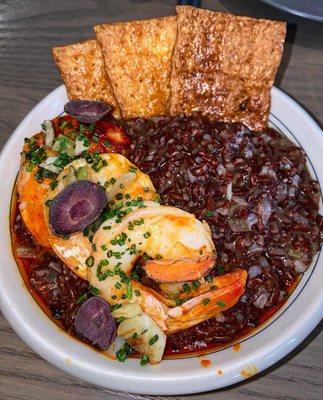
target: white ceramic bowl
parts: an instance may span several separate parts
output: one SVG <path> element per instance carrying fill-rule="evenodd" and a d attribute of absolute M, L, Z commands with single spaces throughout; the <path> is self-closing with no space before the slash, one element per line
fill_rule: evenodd
<path fill-rule="evenodd" d="M 42 121 L 60 114 L 67 99 L 64 86 L 60 86 L 39 103 L 25 118 L 14 132 L 2 152 L 0 159 L 0 179 L 1 185 L 0 208 L 0 230 L 1 234 L 0 249 L 1 258 L 0 279 L 0 303 L 1 309 L 8 321 L 18 334 L 28 345 L 45 359 L 60 368 L 84 380 L 112 389 L 147 394 L 189 394 L 224 387 L 251 376 L 275 363 L 298 345 L 313 329 L 321 319 L 323 307 L 323 257 L 320 252 L 285 305 L 263 325 L 242 341 L 240 351 L 236 352 L 231 346 L 204 357 L 212 362 L 208 368 L 201 367 L 201 357 L 162 361 L 158 366 L 140 367 L 137 359 L 131 359 L 123 363 L 114 361 L 67 335 L 54 324 L 41 310 L 26 288 L 12 254 L 9 230 L 9 211 L 12 189 L 19 166 L 20 153 L 25 136 L 30 136 L 39 130 Z M 274 88 L 272 92 L 272 106 L 270 118 L 271 123 L 304 149 L 308 156 L 308 166 L 313 176 L 323 185 L 323 140 L 322 131 L 302 108 L 278 89 Z"/>

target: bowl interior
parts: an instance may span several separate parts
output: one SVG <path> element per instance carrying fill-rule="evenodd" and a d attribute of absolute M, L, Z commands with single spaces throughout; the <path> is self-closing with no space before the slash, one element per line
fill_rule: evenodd
<path fill-rule="evenodd" d="M 60 114 L 67 99 L 64 85 L 60 86 L 40 102 L 26 117 L 17 128 L 1 153 L 0 164 L 0 179 L 2 183 L 2 195 L 0 199 L 1 236 L 0 249 L 2 257 L 2 265 L 0 273 L 0 304 L 2 311 L 12 326 L 24 341 L 45 359 L 62 369 L 90 382 L 113 389 L 148 394 L 180 394 L 201 392 L 229 385 L 253 375 L 271 365 L 292 350 L 315 326 L 321 320 L 323 301 L 323 263 L 321 251 L 317 256 L 284 306 L 260 327 L 245 338 L 240 341 L 241 345 L 238 353 L 230 346 L 205 356 L 211 363 L 208 368 L 202 368 L 200 357 L 171 360 L 166 360 L 156 366 L 141 368 L 137 359 L 129 359 L 125 364 L 114 361 L 67 335 L 43 313 L 26 288 L 12 254 L 9 229 L 9 217 L 12 189 L 19 166 L 20 153 L 25 136 L 30 136 L 38 131 L 42 121 Z M 308 165 L 311 175 L 323 185 L 323 165 L 320 158 L 323 153 L 323 142 L 321 130 L 300 106 L 279 90 L 274 88 L 272 92 L 272 105 L 269 123 L 303 148 L 308 156 Z M 322 199 L 319 207 L 322 212 Z"/>

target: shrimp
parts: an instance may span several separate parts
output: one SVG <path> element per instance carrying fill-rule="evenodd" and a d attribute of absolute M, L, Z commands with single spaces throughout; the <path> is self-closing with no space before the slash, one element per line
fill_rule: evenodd
<path fill-rule="evenodd" d="M 57 178 L 57 183 L 56 187 L 49 189 L 42 205 L 43 209 L 48 241 L 50 245 L 58 257 L 62 259 L 64 263 L 77 274 L 85 279 L 87 274 L 86 261 L 91 253 L 92 245 L 88 237 L 81 232 L 73 234 L 67 238 L 63 238 L 56 235 L 51 232 L 49 224 L 49 209 L 48 204 L 68 185 L 78 179 L 86 179 L 100 184 L 106 189 L 108 204 L 112 209 L 118 207 L 118 199 L 122 199 L 130 204 L 136 203 L 135 199 L 156 200 L 156 192 L 149 176 L 143 173 L 127 160 L 124 156 L 115 153 L 101 154 L 99 161 L 101 168 L 96 168 L 94 164 L 90 164 L 83 158 L 77 159 L 66 165 Z"/>
<path fill-rule="evenodd" d="M 135 340 L 130 340 L 136 350 L 145 354 L 152 351 L 147 336 L 138 332 L 145 332 L 144 326 L 149 325 L 153 332 L 158 332 L 159 344 L 153 356 L 153 362 L 160 361 L 163 351 L 161 344 L 165 342 L 166 335 L 192 326 L 212 317 L 234 305 L 245 290 L 246 271 L 238 270 L 224 276 L 217 277 L 211 282 L 205 281 L 204 277 L 214 265 L 216 260 L 216 251 L 208 227 L 193 215 L 177 208 L 144 202 L 141 207 L 126 215 L 121 222 L 105 221 L 94 235 L 93 242 L 96 250 L 92 252 L 93 267 L 88 268 L 88 279 L 91 285 L 98 289 L 101 296 L 116 308 L 113 314 L 125 318 L 120 325 L 119 334 L 128 339 L 136 328 Z M 163 282 L 188 286 L 188 282 L 193 282 L 189 296 L 183 298 L 183 304 L 179 305 L 175 299 L 168 298 L 164 294 L 142 284 L 132 275 L 132 270 L 138 258 L 144 255 L 153 259 L 144 263 L 143 268 L 156 283 Z M 140 313 L 128 318 L 129 304 L 140 306 Z"/>
<path fill-rule="evenodd" d="M 50 185 L 51 180 L 45 177 L 40 183 L 35 177 L 38 167 L 34 165 L 31 169 L 24 155 L 29 149 L 28 141 L 24 146 L 22 155 L 21 163 L 16 185 L 20 203 L 19 207 L 22 218 L 28 229 L 33 236 L 40 245 L 46 248 L 50 248 L 50 246 L 47 235 L 47 229 L 43 215 L 42 206 Z M 39 133 L 29 140 L 32 144 L 42 145 L 44 141 L 43 135 Z M 51 157 L 54 152 L 50 149 L 46 149 L 44 152 L 44 157 Z"/>
<path fill-rule="evenodd" d="M 235 305 L 239 298 L 244 293 L 247 275 L 247 271 L 238 269 L 223 276 L 214 277 L 212 288 L 216 288 L 205 294 L 196 296 L 180 305 L 171 308 L 166 306 L 161 297 L 158 299 L 157 293 L 153 290 L 142 285 L 138 282 L 132 281 L 136 291 L 141 290 L 137 302 L 119 304 L 112 313 L 117 318 L 122 318 L 118 328 L 117 334 L 124 337 L 138 352 L 148 355 L 149 359 L 152 364 L 158 363 L 162 358 L 166 342 L 167 335 L 190 327 L 211 318 Z"/>
<path fill-rule="evenodd" d="M 209 231 L 202 222 L 193 215 L 175 207 L 163 206 L 157 204 L 153 206 L 144 202 L 142 207 L 130 213 L 119 223 L 112 223 L 108 220 L 103 223 L 94 236 L 93 243 L 97 250 L 92 253 L 94 260 L 94 267 L 88 270 L 88 279 L 91 284 L 99 288 L 109 302 L 113 304 L 121 300 L 120 291 L 114 287 L 119 279 L 119 275 L 109 276 L 109 279 L 103 279 L 102 275 L 107 278 L 107 271 L 121 270 L 123 274 L 130 276 L 132 269 L 139 257 L 144 254 L 154 259 L 171 259 L 190 258 L 205 256 L 215 257 L 215 248 Z M 195 261 L 195 268 L 205 268 L 203 262 Z M 204 261 L 209 265 L 209 259 L 204 257 Z M 103 266 L 108 266 L 105 271 L 101 270 Z"/>

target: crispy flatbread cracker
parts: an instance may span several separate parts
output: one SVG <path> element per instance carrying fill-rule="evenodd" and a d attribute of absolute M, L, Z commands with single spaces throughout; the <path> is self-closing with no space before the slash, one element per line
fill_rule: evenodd
<path fill-rule="evenodd" d="M 174 51 L 171 81 L 171 114 L 185 113 L 189 115 L 195 111 L 199 111 L 211 118 L 224 121 L 245 123 L 252 130 L 262 130 L 267 126 L 270 104 L 270 91 L 281 59 L 286 31 L 286 23 L 246 17 L 242 17 L 185 6 L 176 7 L 178 18 L 178 28 L 177 39 Z"/>
<path fill-rule="evenodd" d="M 52 48 L 52 54 L 56 63 L 62 78 L 66 86 L 69 99 L 101 100 L 112 105 L 115 109 L 115 113 L 119 115 L 119 107 L 116 101 L 109 78 L 106 72 L 101 48 L 97 40 L 93 39 L 78 43 L 65 46 Z"/>
<path fill-rule="evenodd" d="M 175 43 L 177 26 L 175 16 L 164 17 L 164 18 L 99 25 L 95 27 L 97 37 L 101 44 L 108 74 L 111 80 L 114 92 L 124 118 L 139 117 L 146 117 L 169 114 L 171 59 Z"/>

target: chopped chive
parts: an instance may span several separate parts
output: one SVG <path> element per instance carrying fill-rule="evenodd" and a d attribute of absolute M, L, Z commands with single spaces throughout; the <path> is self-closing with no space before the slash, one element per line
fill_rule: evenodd
<path fill-rule="evenodd" d="M 93 256 L 89 256 L 86 260 L 85 262 L 87 267 L 93 267 L 94 263 L 94 258 Z"/>
<path fill-rule="evenodd" d="M 146 232 L 143 234 L 144 238 L 148 238 L 152 235 L 151 234 L 150 232 Z"/>
<path fill-rule="evenodd" d="M 133 271 L 132 273 L 131 271 L 130 278 L 130 279 L 135 280 L 139 280 L 139 277 L 137 273 Z"/>
<path fill-rule="evenodd" d="M 155 259 L 158 260 L 163 259 L 163 256 L 159 254 L 156 254 Z"/>
<path fill-rule="evenodd" d="M 213 281 L 213 277 L 209 275 L 205 277 L 205 278 L 208 283 L 212 283 Z"/>
<path fill-rule="evenodd" d="M 88 297 L 87 293 L 82 293 L 84 294 L 81 294 L 77 300 L 77 302 L 75 303 L 79 304 L 83 303 L 87 298 Z"/>
<path fill-rule="evenodd" d="M 138 298 L 140 295 L 140 291 L 136 289 L 135 292 L 135 294 Z"/>
<path fill-rule="evenodd" d="M 51 182 L 50 185 L 51 190 L 54 190 L 58 185 L 58 181 L 54 180 L 56 181 Z"/>
<path fill-rule="evenodd" d="M 116 310 L 121 308 L 122 306 L 122 304 L 117 304 L 119 303 L 115 304 L 110 307 L 111 311 L 112 312 Z"/>
<path fill-rule="evenodd" d="M 131 300 L 132 298 L 132 285 L 130 280 L 127 284 L 127 294 L 126 296 L 128 300 Z"/>
<path fill-rule="evenodd" d="M 115 288 L 119 289 L 123 286 L 119 283 L 121 282 L 118 282 L 115 284 Z"/>
<path fill-rule="evenodd" d="M 112 295 L 111 298 L 115 300 L 116 298 L 117 300 L 117 296 L 116 295 Z"/>
<path fill-rule="evenodd" d="M 137 168 L 133 166 L 131 166 L 128 168 L 129 172 L 134 172 L 134 174 L 137 170 Z"/>
<path fill-rule="evenodd" d="M 125 320 L 125 317 L 121 316 L 122 317 L 117 318 L 117 322 L 119 323 Z"/>
<path fill-rule="evenodd" d="M 217 301 L 217 305 L 219 305 L 221 307 L 225 307 L 226 305 L 226 303 L 225 302 L 220 300 L 221 301 Z"/>
<path fill-rule="evenodd" d="M 126 359 L 127 358 L 133 354 L 133 348 L 126 342 L 125 342 L 122 348 L 119 349 L 116 353 L 117 360 L 121 362 L 124 362 Z"/>
<path fill-rule="evenodd" d="M 47 200 L 45 203 L 46 206 L 50 207 L 52 203 L 53 200 Z"/>
<path fill-rule="evenodd" d="M 96 296 L 100 294 L 100 290 L 97 288 L 91 285 L 89 286 L 89 290 L 90 290 L 92 294 Z"/>
<path fill-rule="evenodd" d="M 149 357 L 147 355 L 143 355 L 141 358 L 140 363 L 141 366 L 144 366 L 148 364 L 149 362 Z"/>
<path fill-rule="evenodd" d="M 198 280 L 194 280 L 192 283 L 192 284 L 194 288 L 198 288 L 200 286 L 200 282 Z"/>
<path fill-rule="evenodd" d="M 100 259 L 99 265 L 104 266 L 105 266 L 109 265 L 109 261 L 106 259 L 102 259 L 101 261 Z"/>
<path fill-rule="evenodd" d="M 102 265 L 99 264 L 97 268 L 96 276 L 99 277 L 101 275 L 102 269 Z"/>
<path fill-rule="evenodd" d="M 202 304 L 205 305 L 207 305 L 210 301 L 210 299 L 209 298 L 205 298 L 202 300 Z"/>
<path fill-rule="evenodd" d="M 219 275 L 221 275 L 225 273 L 225 269 L 224 266 L 220 265 L 219 264 L 217 268 Z"/>
<path fill-rule="evenodd" d="M 107 270 L 103 273 L 98 276 L 99 281 L 104 281 L 108 276 L 112 276 L 114 275 L 113 271 L 112 271 L 108 269 L 109 270 Z"/>
<path fill-rule="evenodd" d="M 149 339 L 149 345 L 152 345 L 157 342 L 159 338 L 158 335 L 154 335 L 153 337 Z"/>
<path fill-rule="evenodd" d="M 214 216 L 214 212 L 212 211 L 208 211 L 205 213 L 205 217 L 213 217 Z"/>
<path fill-rule="evenodd" d="M 149 187 L 145 187 L 144 190 L 145 192 L 149 192 L 150 188 L 149 190 Z"/>
<path fill-rule="evenodd" d="M 190 286 L 186 283 L 182 286 L 182 287 L 184 291 L 184 292 L 189 293 L 191 290 Z"/>

